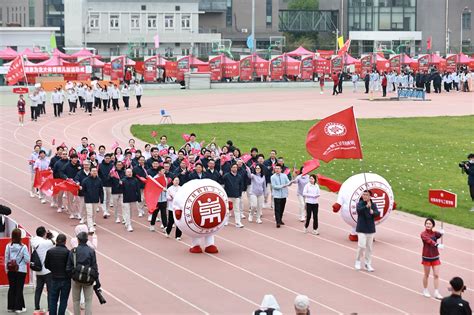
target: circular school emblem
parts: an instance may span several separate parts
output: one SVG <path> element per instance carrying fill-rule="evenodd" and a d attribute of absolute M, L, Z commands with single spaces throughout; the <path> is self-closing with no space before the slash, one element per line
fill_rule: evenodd
<path fill-rule="evenodd" d="M 347 129 L 344 124 L 338 123 L 330 122 L 326 124 L 324 128 L 324 132 L 329 136 L 343 136 L 347 133 Z"/>
<path fill-rule="evenodd" d="M 390 213 L 393 208 L 394 198 L 393 193 L 391 188 L 384 183 L 380 181 L 368 181 L 367 185 L 371 194 L 371 199 L 374 204 L 376 204 L 377 208 L 380 213 L 379 216 L 375 217 L 375 222 L 377 223 L 387 217 Z M 361 198 L 364 190 L 366 190 L 366 185 L 364 183 L 357 187 L 350 198 L 349 207 L 350 214 L 355 223 L 357 221 L 357 204 Z"/>

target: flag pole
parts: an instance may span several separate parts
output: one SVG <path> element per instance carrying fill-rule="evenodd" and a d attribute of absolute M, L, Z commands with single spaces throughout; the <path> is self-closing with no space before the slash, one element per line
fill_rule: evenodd
<path fill-rule="evenodd" d="M 21 56 L 20 57 L 22 65 L 23 73 L 25 80 L 26 87 L 28 88 L 28 80 L 26 74 L 26 72 L 24 66 L 24 57 L 23 55 Z"/>

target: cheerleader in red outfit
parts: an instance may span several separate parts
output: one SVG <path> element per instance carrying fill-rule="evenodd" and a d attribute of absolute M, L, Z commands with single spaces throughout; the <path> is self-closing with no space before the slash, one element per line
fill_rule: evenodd
<path fill-rule="evenodd" d="M 434 292 L 434 297 L 437 299 L 442 299 L 442 297 L 438 290 L 439 286 L 439 268 L 440 264 L 439 255 L 439 249 L 443 249 L 444 245 L 440 243 L 437 243 L 437 240 L 441 238 L 444 233 L 443 229 L 439 231 L 434 231 L 435 221 L 431 218 L 427 218 L 425 221 L 425 231 L 421 232 L 421 237 L 423 244 L 422 260 L 422 264 L 424 268 L 423 285 L 424 289 L 422 294 L 426 297 L 431 297 L 428 288 L 428 281 L 431 269 L 433 270 L 434 284 L 435 291 Z"/>
<path fill-rule="evenodd" d="M 18 113 L 19 117 L 19 126 L 23 126 L 24 122 L 24 117 L 26 109 L 26 104 L 23 95 L 20 95 L 17 104 Z"/>

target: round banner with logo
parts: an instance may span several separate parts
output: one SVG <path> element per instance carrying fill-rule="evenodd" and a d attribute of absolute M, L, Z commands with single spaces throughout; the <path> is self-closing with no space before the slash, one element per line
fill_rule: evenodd
<path fill-rule="evenodd" d="M 379 175 L 371 173 L 365 173 L 365 178 L 363 173 L 348 178 L 342 185 L 339 191 L 337 202 L 341 207 L 340 211 L 343 219 L 346 223 L 353 227 L 356 227 L 357 221 L 357 204 L 361 198 L 364 191 L 368 189 L 371 193 L 371 200 L 377 205 L 380 215 L 375 218 L 375 224 L 380 224 L 388 218 L 394 206 L 394 195 L 391 186 L 384 178 Z"/>
<path fill-rule="evenodd" d="M 175 222 L 178 228 L 185 234 L 191 237 L 203 237 L 211 235 L 215 233 L 223 227 L 227 219 L 228 198 L 224 190 L 221 185 L 214 181 L 209 179 L 201 179 L 199 180 L 193 180 L 188 182 L 181 187 L 176 194 L 173 201 L 173 210 Z"/>

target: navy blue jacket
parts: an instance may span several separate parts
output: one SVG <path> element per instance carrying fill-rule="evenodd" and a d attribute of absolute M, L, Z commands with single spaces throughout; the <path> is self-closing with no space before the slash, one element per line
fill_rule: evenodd
<path fill-rule="evenodd" d="M 191 180 L 198 179 L 202 179 L 206 178 L 204 172 L 201 173 L 201 177 L 199 177 L 196 171 L 194 171 L 189 174 L 189 181 Z"/>
<path fill-rule="evenodd" d="M 147 176 L 146 170 L 145 169 L 145 165 L 142 169 L 142 167 L 138 165 L 133 168 L 133 176 L 136 178 L 137 175 L 143 178 L 146 178 Z M 145 185 L 144 183 L 139 180 L 140 184 L 140 188 L 143 189 Z"/>
<path fill-rule="evenodd" d="M 465 170 L 468 175 L 468 185 L 470 186 L 474 186 L 474 163 L 468 163 L 469 167 L 469 169 L 468 170 L 465 166 Z"/>
<path fill-rule="evenodd" d="M 375 222 L 374 218 L 379 215 L 379 212 L 376 205 L 372 200 L 371 205 L 371 209 L 373 210 L 373 214 L 371 214 L 366 202 L 362 199 L 358 202 L 357 207 L 358 219 L 357 221 L 356 232 L 370 234 L 376 232 L 375 227 Z"/>
<path fill-rule="evenodd" d="M 77 162 L 74 166 L 70 160 L 68 163 L 64 165 L 62 169 L 60 171 L 60 177 L 63 179 L 67 179 L 69 178 L 74 179 L 78 172 L 80 171 L 81 167 L 79 162 Z"/>
<path fill-rule="evenodd" d="M 234 175 L 230 172 L 223 175 L 222 179 L 223 185 L 224 183 L 224 188 L 229 198 L 240 198 L 242 194 L 242 191 L 244 191 L 244 183 L 242 178 L 238 173 Z"/>
<path fill-rule="evenodd" d="M 159 156 L 158 159 L 153 159 L 155 158 L 151 157 L 147 160 L 146 159 L 145 165 L 147 168 L 151 168 L 152 167 L 152 163 L 155 161 L 159 162 L 160 164 L 162 161 L 162 160 Z"/>
<path fill-rule="evenodd" d="M 62 170 L 69 161 L 70 160 L 66 160 L 60 159 L 54 164 L 53 171 L 53 178 L 62 178 L 61 175 Z"/>
<path fill-rule="evenodd" d="M 90 267 L 96 271 L 97 275 L 99 274 L 95 250 L 86 244 L 79 243 L 79 244 L 76 248 L 76 265 L 82 265 L 86 267 Z M 74 269 L 74 264 L 73 251 L 70 251 L 66 267 L 66 272 L 71 276 Z"/>
<path fill-rule="evenodd" d="M 81 184 L 82 190 L 83 190 L 84 198 L 85 203 L 102 203 L 104 199 L 104 195 L 102 182 L 100 178 L 98 176 L 95 178 L 89 176 L 83 180 Z"/>
<path fill-rule="evenodd" d="M 136 178 L 132 177 L 123 177 L 121 180 L 121 185 L 123 192 L 123 202 L 125 203 L 136 202 L 140 202 L 141 200 L 140 187 L 140 182 L 141 181 Z"/>
<path fill-rule="evenodd" d="M 150 168 L 146 170 L 147 174 L 152 177 L 155 177 L 158 173 L 158 169 L 157 169 Z M 145 177 L 146 179 L 146 176 Z"/>
<path fill-rule="evenodd" d="M 83 171 L 85 170 L 80 170 L 76 175 L 74 178 L 74 181 L 80 185 L 84 179 L 88 177 L 88 175 Z M 84 196 L 83 191 L 80 189 L 78 192 L 78 196 Z"/>
<path fill-rule="evenodd" d="M 112 182 L 109 176 L 111 170 L 114 166 L 115 165 L 111 162 L 108 163 L 108 164 L 103 161 L 102 162 L 99 166 L 98 175 L 102 181 L 103 186 L 106 187 L 110 187 L 112 186 Z"/>
<path fill-rule="evenodd" d="M 109 175 L 110 179 L 111 179 L 112 185 L 111 193 L 114 194 L 122 194 L 123 192 L 123 190 L 120 184 L 120 179 L 124 177 L 125 177 L 125 170 L 123 169 L 121 170 L 117 170 L 118 176 L 119 174 L 119 179 L 116 178 Z"/>
<path fill-rule="evenodd" d="M 50 161 L 49 167 L 52 169 L 54 168 L 55 163 L 61 159 L 61 157 L 57 155 L 56 155 L 52 157 Z"/>
<path fill-rule="evenodd" d="M 267 184 L 271 183 L 271 179 L 270 179 L 273 174 L 273 165 L 276 164 L 276 158 L 273 162 L 271 159 L 266 159 L 263 164 L 265 171 L 264 173 L 266 181 Z M 283 174 L 283 169 L 282 172 Z"/>
<path fill-rule="evenodd" d="M 189 175 L 190 175 L 188 171 L 186 169 L 182 175 L 183 171 L 181 168 L 180 168 L 178 168 L 174 173 L 174 177 L 178 177 L 180 181 L 180 186 L 182 186 L 187 182 L 189 181 Z"/>
<path fill-rule="evenodd" d="M 205 172 L 205 178 L 207 178 L 216 181 L 218 183 L 222 183 L 222 177 L 219 171 L 215 169 L 214 170 L 212 173 L 209 169 Z"/>

